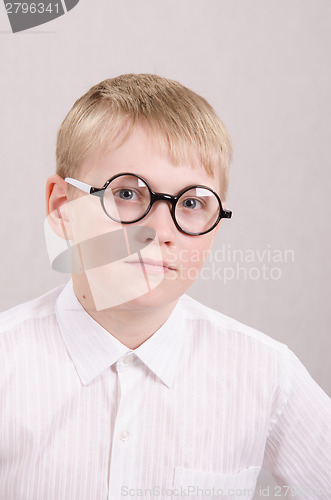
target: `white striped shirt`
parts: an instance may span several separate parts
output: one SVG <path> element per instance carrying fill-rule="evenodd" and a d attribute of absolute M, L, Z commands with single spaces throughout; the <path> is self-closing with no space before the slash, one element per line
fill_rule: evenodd
<path fill-rule="evenodd" d="M 70 281 L 64 288 L 60 287 L 39 298 L 0 314 L 0 500 L 114 500 L 126 498 L 212 498 L 251 499 L 261 467 L 268 468 L 280 483 L 295 489 L 297 499 L 330 498 L 331 471 L 330 444 L 331 401 L 287 346 L 202 305 L 187 295 L 181 297 L 171 315 L 161 328 L 137 349 L 131 351 L 112 336 L 86 313 L 76 298 Z"/>

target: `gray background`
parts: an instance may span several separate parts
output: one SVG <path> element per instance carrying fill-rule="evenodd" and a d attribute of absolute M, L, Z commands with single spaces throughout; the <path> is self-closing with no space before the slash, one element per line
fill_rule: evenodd
<path fill-rule="evenodd" d="M 76 98 L 100 80 L 126 72 L 154 72 L 180 81 L 208 98 L 231 132 L 235 150 L 227 205 L 235 213 L 232 220 L 223 222 L 214 247 L 260 251 L 267 248 L 294 251 L 294 261 L 280 264 L 262 260 L 265 265 L 280 268 L 281 279 L 245 279 L 242 275 L 225 284 L 221 276 L 198 280 L 189 293 L 202 302 L 264 332 L 289 346 L 297 355 L 324 390 L 331 394 L 329 371 L 330 345 L 330 161 L 330 80 L 331 2 L 327 0 L 148 0 L 94 1 L 83 0 L 69 13 L 49 23 L 22 33 L 12 34 L 4 7 L 0 5 L 1 95 L 1 184 L 0 311 L 33 298 L 68 280 L 68 275 L 57 274 L 50 268 L 43 235 L 45 180 L 54 172 L 56 132 L 62 120 Z M 217 262 L 211 265 L 221 268 L 237 263 Z M 240 264 L 247 267 L 261 267 L 262 263 Z"/>

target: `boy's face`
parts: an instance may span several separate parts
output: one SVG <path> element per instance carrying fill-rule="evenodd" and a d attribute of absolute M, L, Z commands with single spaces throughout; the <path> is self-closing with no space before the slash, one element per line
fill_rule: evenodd
<path fill-rule="evenodd" d="M 105 233 L 136 226 L 153 229 L 156 233 L 155 241 L 150 242 L 146 234 L 146 247 L 141 253 L 147 275 L 152 286 L 148 292 L 140 286 L 137 272 L 141 265 L 135 256 L 122 260 L 115 268 L 113 264 L 90 271 L 87 277 L 93 295 L 107 297 L 111 289 L 116 288 L 121 295 L 120 288 L 137 289 L 137 293 L 133 292 L 132 300 L 129 293 L 126 300 L 119 300 L 117 307 L 124 309 L 139 309 L 147 307 L 158 307 L 175 301 L 189 288 L 198 276 L 214 240 L 217 228 L 204 235 L 192 236 L 180 232 L 176 227 L 171 216 L 169 203 L 162 201 L 156 202 L 149 213 L 140 221 L 130 225 L 122 225 L 112 220 L 104 213 L 99 198 L 90 195 L 86 195 L 75 189 L 75 198 L 71 214 L 72 224 L 70 231 L 74 242 L 78 243 Z M 189 163 L 174 166 L 167 156 L 157 151 L 145 127 L 139 125 L 125 143 L 119 148 L 101 155 L 95 154 L 83 162 L 77 179 L 94 187 L 102 187 L 108 179 L 117 174 L 128 172 L 140 175 L 147 181 L 153 191 L 176 195 L 187 186 L 204 185 L 219 193 L 219 178 L 216 174 L 214 179 L 200 166 L 193 166 Z M 79 274 L 72 274 L 75 291 L 78 296 L 86 293 L 86 283 Z M 96 309 L 106 309 L 103 306 Z"/>

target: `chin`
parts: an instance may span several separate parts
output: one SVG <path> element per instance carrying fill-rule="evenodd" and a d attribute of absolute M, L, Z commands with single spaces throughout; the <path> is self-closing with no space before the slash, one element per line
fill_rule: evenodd
<path fill-rule="evenodd" d="M 146 312 L 150 309 L 157 308 L 161 308 L 172 303 L 177 301 L 182 294 L 186 292 L 187 286 L 184 291 L 178 287 L 166 287 L 164 282 L 147 293 L 136 298 L 118 307 L 122 309 L 132 310 L 145 310 Z"/>

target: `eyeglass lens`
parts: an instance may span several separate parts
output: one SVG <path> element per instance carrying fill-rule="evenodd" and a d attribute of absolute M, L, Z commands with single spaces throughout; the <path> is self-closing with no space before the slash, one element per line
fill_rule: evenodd
<path fill-rule="evenodd" d="M 147 212 L 151 203 L 151 196 L 149 188 L 144 181 L 133 175 L 122 175 L 112 180 L 105 191 L 103 201 L 105 210 L 111 218 L 120 222 L 134 222 L 143 217 Z M 175 210 L 175 219 L 182 230 L 191 233 L 198 233 L 205 232 L 213 226 L 218 218 L 220 208 L 218 200 L 212 191 L 205 188 L 195 187 L 184 192 L 180 197 L 177 202 Z"/>

